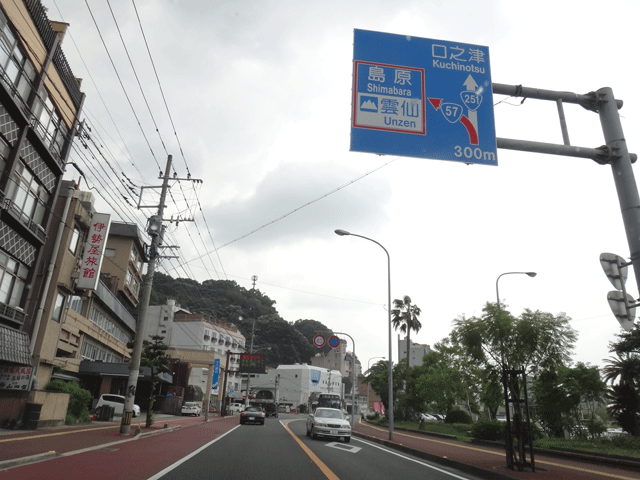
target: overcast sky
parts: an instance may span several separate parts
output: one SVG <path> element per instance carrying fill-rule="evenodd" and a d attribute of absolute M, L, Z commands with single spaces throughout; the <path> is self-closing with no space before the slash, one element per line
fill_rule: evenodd
<path fill-rule="evenodd" d="M 379 241 L 390 252 L 392 300 L 408 294 L 422 310 L 420 332 L 411 336 L 418 342 L 432 345 L 447 336 L 456 317 L 480 315 L 486 301 L 496 302 L 496 277 L 507 271 L 536 271 L 538 276 L 510 275 L 500 279 L 500 298 L 516 316 L 525 308 L 568 315 L 579 336 L 573 360 L 600 365 L 620 328 L 605 299 L 611 287 L 599 264 L 600 252 L 612 252 L 628 258 L 629 251 L 610 167 L 582 159 L 498 150 L 498 166 L 470 165 L 455 162 L 350 152 L 354 28 L 489 47 L 492 82 L 584 94 L 608 86 L 625 105 L 620 112 L 630 152 L 639 152 L 640 104 L 637 27 L 640 5 L 634 1 L 611 1 L 595 10 L 578 1 L 538 1 L 535 6 L 511 1 L 217 1 L 134 1 L 115 0 L 87 2 L 79 0 L 44 0 L 50 18 L 71 24 L 62 46 L 76 77 L 83 78 L 84 116 L 92 129 L 88 150 L 78 145 L 70 157 L 84 170 L 100 211 L 112 212 L 114 220 L 140 223 L 154 210 L 129 208 L 112 184 L 120 171 L 136 186 L 160 185 L 158 174 L 170 153 L 178 176 L 202 179 L 203 184 L 173 183 L 166 215 L 194 216 L 196 221 L 171 225 L 168 243 L 180 244 L 179 260 L 163 260 L 158 269 L 175 277 L 228 279 L 250 289 L 252 275 L 258 275 L 257 288 L 274 300 L 284 320 L 314 319 L 355 338 L 357 355 L 365 369 L 373 357 L 387 356 L 387 257 L 379 245 L 354 237 L 338 237 L 333 230 L 344 229 Z M 555 103 L 493 96 L 497 137 L 563 143 Z M 572 145 L 594 148 L 605 144 L 598 115 L 575 105 L 564 105 Z M 158 204 L 157 191 L 145 190 L 144 205 Z M 630 280 L 627 290 L 637 298 L 637 286 Z M 397 362 L 397 332 L 393 333 L 393 351 Z M 140 25 L 143 29 L 154 64 L 150 61 Z M 120 35 L 137 74 L 136 80 Z M 79 178 L 71 168 L 66 178 Z"/>

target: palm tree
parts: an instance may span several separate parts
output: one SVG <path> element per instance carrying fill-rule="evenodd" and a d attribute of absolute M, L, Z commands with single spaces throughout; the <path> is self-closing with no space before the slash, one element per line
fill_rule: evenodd
<path fill-rule="evenodd" d="M 640 436 L 640 359 L 637 355 L 628 354 L 618 354 L 617 358 L 610 358 L 606 360 L 607 364 L 602 370 L 605 382 L 611 382 L 612 386 L 610 387 L 608 397 L 609 403 L 608 408 L 610 412 L 624 430 L 634 436 Z M 618 380 L 618 384 L 614 385 L 615 380 Z"/>
<path fill-rule="evenodd" d="M 418 332 L 422 326 L 418 318 L 421 314 L 421 310 L 418 306 L 411 303 L 412 299 L 407 295 L 401 300 L 396 298 L 393 303 L 392 316 L 391 322 L 394 328 L 397 329 L 406 334 L 407 344 L 407 362 L 405 382 L 408 383 L 409 370 L 410 340 L 410 336 L 411 330 Z"/>

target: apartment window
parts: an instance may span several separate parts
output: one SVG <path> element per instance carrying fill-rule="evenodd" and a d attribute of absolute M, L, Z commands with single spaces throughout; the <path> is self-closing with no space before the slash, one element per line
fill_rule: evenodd
<path fill-rule="evenodd" d="M 6 164 L 6 160 L 10 154 L 11 148 L 0 136 L 0 173 L 4 172 L 4 171 Z"/>
<path fill-rule="evenodd" d="M 105 248 L 104 255 L 106 257 L 115 257 L 115 249 L 111 248 Z"/>
<path fill-rule="evenodd" d="M 81 315 L 82 315 L 84 306 L 84 298 L 80 296 L 74 295 L 73 295 L 69 297 L 68 302 L 69 309 L 70 309 Z"/>
<path fill-rule="evenodd" d="M 43 87 L 38 93 L 38 97 L 33 108 L 34 116 L 39 119 L 36 126 L 36 130 L 50 150 L 56 153 L 60 156 L 66 139 L 69 133 L 69 129 L 56 110 L 45 89 Z"/>
<path fill-rule="evenodd" d="M 6 76 L 3 80 L 10 83 L 16 90 L 25 103 L 32 89 L 32 84 L 36 76 L 36 71 L 32 63 L 19 48 L 16 38 L 12 32 L 4 15 L 0 15 L 0 23 L 2 27 L 0 34 L 0 67 Z"/>
<path fill-rule="evenodd" d="M 43 186 L 39 184 L 38 180 L 21 161 L 17 163 L 15 174 L 16 176 L 9 189 L 8 196 L 22 212 L 27 221 L 32 219 L 35 224 L 41 225 L 43 220 L 47 202 L 49 198 L 49 194 Z"/>
<path fill-rule="evenodd" d="M 28 272 L 28 268 L 3 252 L 0 252 L 0 302 L 6 304 L 13 306 L 18 306 L 21 298 Z"/>
<path fill-rule="evenodd" d="M 60 323 L 65 299 L 64 295 L 58 292 L 55 300 L 54 307 L 52 314 L 52 320 L 56 321 L 56 322 Z"/>
<path fill-rule="evenodd" d="M 80 230 L 76 227 L 74 227 L 71 236 L 69 243 L 69 250 L 74 256 L 76 253 L 77 247 L 79 242 L 80 234 Z"/>
<path fill-rule="evenodd" d="M 136 247 L 132 247 L 130 254 L 132 264 L 136 265 L 137 256 L 137 252 L 135 248 Z"/>

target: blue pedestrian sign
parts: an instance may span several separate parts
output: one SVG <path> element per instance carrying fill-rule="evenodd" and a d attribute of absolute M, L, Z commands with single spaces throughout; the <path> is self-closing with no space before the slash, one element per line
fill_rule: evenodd
<path fill-rule="evenodd" d="M 488 47 L 355 29 L 354 34 L 354 62 L 351 141 L 351 151 L 497 165 L 497 153 Z"/>

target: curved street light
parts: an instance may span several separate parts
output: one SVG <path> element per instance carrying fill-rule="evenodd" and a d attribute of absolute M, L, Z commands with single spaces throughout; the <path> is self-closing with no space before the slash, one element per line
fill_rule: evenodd
<path fill-rule="evenodd" d="M 496 280 L 496 289 L 497 305 L 499 310 L 500 308 L 500 303 L 498 286 L 498 282 L 500 278 L 504 275 L 515 274 L 523 274 L 527 275 L 532 278 L 536 276 L 538 274 L 535 272 L 506 272 L 499 275 Z"/>
<path fill-rule="evenodd" d="M 393 440 L 394 419 L 393 404 L 393 372 L 392 349 L 392 338 L 391 315 L 391 287 L 390 264 L 390 256 L 386 248 L 378 242 L 368 237 L 352 233 L 342 229 L 338 229 L 333 232 L 340 236 L 354 236 L 373 242 L 382 248 L 385 252 L 387 256 L 388 264 L 388 346 L 389 353 L 388 366 L 389 411 L 389 440 Z"/>

